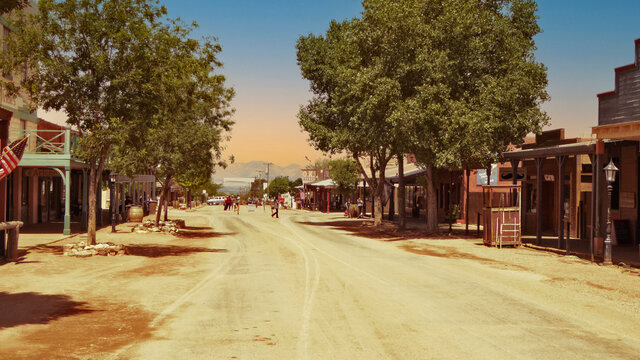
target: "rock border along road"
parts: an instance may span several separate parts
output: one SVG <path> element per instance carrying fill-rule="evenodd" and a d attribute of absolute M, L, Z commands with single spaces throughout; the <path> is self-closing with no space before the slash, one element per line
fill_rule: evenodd
<path fill-rule="evenodd" d="M 640 276 L 614 267 L 602 267 L 578 259 L 521 248 L 499 250 L 478 245 L 479 240 L 446 238 L 424 239 L 414 235 L 378 234 L 356 219 L 344 219 L 338 215 L 286 210 L 275 220 L 266 212 L 248 212 L 243 207 L 239 216 L 212 205 L 193 212 L 173 211 L 170 218 L 185 218 L 188 230 L 179 237 L 161 234 L 99 233 L 100 240 L 134 245 L 138 250 L 133 256 L 79 259 L 60 256 L 49 247 L 33 247 L 21 263 L 0 265 L 0 277 L 6 280 L 0 295 L 0 305 L 4 309 L 14 305 L 7 300 L 16 297 L 29 301 L 9 318 L 0 316 L 0 358 L 151 359 L 326 359 L 513 359 L 592 359 L 601 358 L 636 359 L 640 349 Z M 44 309 L 42 315 L 34 316 L 35 308 Z"/>

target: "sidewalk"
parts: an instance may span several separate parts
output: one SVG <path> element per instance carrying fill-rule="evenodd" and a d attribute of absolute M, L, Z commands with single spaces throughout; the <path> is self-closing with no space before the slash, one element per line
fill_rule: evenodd
<path fill-rule="evenodd" d="M 614 264 L 623 263 L 640 269 L 640 250 L 638 245 L 612 245 L 612 260 Z M 553 252 L 559 254 L 567 254 L 565 247 L 565 241 L 563 241 L 560 248 L 558 246 L 558 238 L 554 236 L 543 236 L 541 243 L 536 245 L 536 237 L 529 235 L 522 235 L 522 241 L 524 246 L 535 249 Z M 590 245 L 589 240 L 577 239 L 572 238 L 569 244 L 570 254 L 591 261 L 591 256 Z M 482 225 L 479 232 L 476 225 L 469 225 L 468 236 L 466 233 L 466 224 L 452 224 L 452 235 L 468 238 L 469 237 L 482 239 Z M 406 228 L 409 230 L 416 230 L 418 231 L 426 229 L 426 220 L 423 218 L 406 217 Z M 439 226 L 440 232 L 446 234 L 449 230 L 449 225 L 442 222 Z M 602 255 L 595 255 L 595 262 L 602 262 Z M 396 215 L 394 223 L 397 223 L 398 218 Z M 387 215 L 383 219 L 389 222 Z"/>

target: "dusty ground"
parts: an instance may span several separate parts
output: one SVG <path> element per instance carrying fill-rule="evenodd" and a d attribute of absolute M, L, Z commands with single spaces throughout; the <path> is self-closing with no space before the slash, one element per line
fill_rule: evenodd
<path fill-rule="evenodd" d="M 0 359 L 290 359 L 311 359 L 540 358 L 616 358 L 637 359 L 640 352 L 640 275 L 632 270 L 596 265 L 580 259 L 523 248 L 502 250 L 483 247 L 478 239 L 449 238 L 423 239 L 418 231 L 400 233 L 388 226 L 380 232 L 364 221 L 301 211 L 281 211 L 281 219 L 271 219 L 268 209 L 249 213 L 244 206 L 239 216 L 215 207 L 206 207 L 194 212 L 174 211 L 169 217 L 186 219 L 187 229 L 182 236 L 130 233 L 128 224 L 119 226 L 120 232 L 112 234 L 105 228 L 98 235 L 98 241 L 126 244 L 131 255 L 116 257 L 71 258 L 62 256 L 62 243 L 77 241 L 77 237 L 57 242 L 25 241 L 20 262 L 0 265 Z"/>

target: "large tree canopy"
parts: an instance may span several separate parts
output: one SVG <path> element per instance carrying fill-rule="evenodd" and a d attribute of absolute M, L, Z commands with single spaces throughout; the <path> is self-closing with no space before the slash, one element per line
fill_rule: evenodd
<path fill-rule="evenodd" d="M 16 29 L 7 43 L 8 50 L 2 54 L 2 69 L 22 68 L 26 62 L 31 69 L 19 84 L 30 93 L 36 105 L 48 110 L 64 110 L 68 117 L 67 122 L 78 130 L 82 136 L 75 154 L 89 164 L 89 241 L 95 243 L 95 204 L 97 187 L 105 164 L 113 149 L 118 148 L 122 154 L 139 159 L 172 150 L 170 146 L 149 147 L 139 146 L 143 142 L 158 144 L 167 139 L 171 142 L 178 138 L 182 141 L 182 162 L 204 164 L 211 170 L 212 156 L 218 154 L 222 129 L 228 129 L 230 125 L 228 103 L 234 92 L 223 87 L 224 78 L 213 71 L 221 65 L 215 58 L 221 47 L 213 42 L 200 43 L 187 37 L 190 28 L 167 19 L 165 8 L 153 0 L 39 0 L 39 13 L 28 16 L 16 16 L 14 25 Z M 118 165 L 127 173 L 141 163 L 157 166 L 159 162 L 133 161 Z M 193 144 L 203 145 L 204 160 L 193 160 Z M 5 83 L 9 90 L 17 91 L 15 84 Z M 190 136 L 206 133 L 205 139 Z M 204 168 L 199 167 L 190 171 L 202 172 Z"/>
<path fill-rule="evenodd" d="M 376 200 L 375 222 L 378 226 L 382 220 L 382 193 L 384 178 L 384 171 L 389 161 L 397 150 L 397 124 L 391 116 L 396 104 L 402 98 L 397 84 L 389 75 L 388 70 L 376 55 L 379 50 L 371 40 L 371 35 L 375 30 L 375 25 L 356 19 L 340 23 L 333 21 L 325 36 L 309 35 L 298 40 L 297 47 L 298 60 L 303 76 L 309 80 L 314 97 L 306 106 L 302 107 L 298 115 L 300 125 L 308 132 L 311 142 L 317 149 L 327 152 L 336 152 L 345 151 L 351 154 L 372 189 Z"/>
<path fill-rule="evenodd" d="M 159 208 L 161 210 L 172 180 L 176 179 L 180 185 L 196 190 L 208 182 L 216 164 L 222 164 L 220 158 L 225 132 L 229 131 L 233 123 L 230 118 L 233 113 L 229 103 L 234 94 L 233 89 L 225 87 L 225 77 L 216 73 L 221 64 L 216 57 L 221 48 L 213 39 L 197 41 L 190 38 L 193 27 L 180 24 L 180 26 L 165 26 L 156 30 L 152 44 L 157 57 L 150 70 L 155 74 L 149 82 L 155 101 L 147 114 L 154 126 L 138 129 L 132 128 L 114 150 L 112 165 L 119 171 L 128 174 L 150 170 L 156 175 L 163 186 Z M 158 211 L 155 218 L 159 220 L 161 211 Z"/>
<path fill-rule="evenodd" d="M 278 176 L 272 180 L 269 184 L 268 189 L 268 193 L 269 197 L 274 198 L 278 197 L 281 194 L 288 193 L 290 189 L 290 182 L 287 176 Z"/>
<path fill-rule="evenodd" d="M 437 232 L 437 210 L 435 206 L 434 169 L 460 167 L 464 165 L 494 161 L 509 143 L 520 143 L 529 132 L 538 132 L 547 121 L 546 114 L 540 110 L 540 104 L 548 98 L 545 88 L 547 84 L 545 66 L 535 61 L 533 37 L 540 32 L 537 22 L 535 1 L 529 0 L 402 0 L 396 1 L 364 0 L 362 18 L 338 23 L 332 22 L 325 36 L 309 35 L 298 40 L 298 60 L 304 77 L 310 80 L 314 98 L 299 112 L 300 124 L 309 134 L 312 144 L 324 151 L 348 151 L 356 156 L 369 154 L 371 175 L 378 169 L 380 184 L 388 160 L 396 153 L 413 152 L 428 172 L 428 229 Z M 377 195 L 382 192 L 375 181 L 370 183 Z"/>

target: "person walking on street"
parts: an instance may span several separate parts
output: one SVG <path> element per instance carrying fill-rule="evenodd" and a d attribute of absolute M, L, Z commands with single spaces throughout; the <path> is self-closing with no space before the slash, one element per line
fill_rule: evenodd
<path fill-rule="evenodd" d="M 279 202 L 277 198 L 275 198 L 272 207 L 272 217 L 275 215 L 276 218 L 279 218 L 278 212 L 279 206 Z"/>
<path fill-rule="evenodd" d="M 237 196 L 235 206 L 236 213 L 239 215 L 240 205 L 240 196 Z"/>

